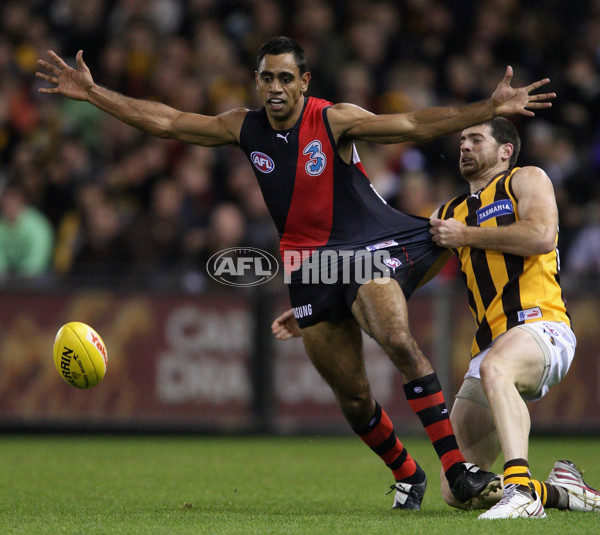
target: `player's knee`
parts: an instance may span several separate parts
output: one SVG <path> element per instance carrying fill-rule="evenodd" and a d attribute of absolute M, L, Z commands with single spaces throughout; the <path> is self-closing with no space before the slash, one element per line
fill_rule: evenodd
<path fill-rule="evenodd" d="M 480 366 L 480 370 L 481 382 L 485 391 L 506 381 L 506 375 L 501 362 L 500 359 L 492 358 L 484 358 Z"/>

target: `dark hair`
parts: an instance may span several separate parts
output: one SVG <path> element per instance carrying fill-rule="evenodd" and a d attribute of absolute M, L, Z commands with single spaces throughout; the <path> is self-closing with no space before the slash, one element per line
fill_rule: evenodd
<path fill-rule="evenodd" d="M 272 38 L 262 45 L 258 53 L 257 60 L 257 71 L 265 55 L 277 55 L 291 53 L 299 70 L 301 75 L 306 72 L 306 64 L 305 53 L 302 47 L 297 43 L 291 39 L 285 36 L 279 36 Z"/>
<path fill-rule="evenodd" d="M 509 169 L 512 169 L 516 164 L 519 154 L 521 146 L 521 141 L 516 127 L 511 121 L 503 117 L 496 117 L 487 123 L 490 127 L 492 136 L 499 144 L 509 143 L 513 145 L 513 152 L 509 160 Z"/>

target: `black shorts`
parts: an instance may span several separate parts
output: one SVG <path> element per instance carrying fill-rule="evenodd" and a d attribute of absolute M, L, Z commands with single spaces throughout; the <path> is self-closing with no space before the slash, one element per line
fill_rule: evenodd
<path fill-rule="evenodd" d="M 327 249 L 316 251 L 319 255 L 311 257 L 311 263 L 308 270 L 306 260 L 300 269 L 293 271 L 288 282 L 291 304 L 300 328 L 304 328 L 323 321 L 337 322 L 352 315 L 351 308 L 361 284 L 379 277 L 389 277 L 397 280 L 407 300 L 419 285 L 429 280 L 445 263 L 446 257 L 441 258 L 448 250 L 438 246 L 432 241 L 428 225 L 416 241 L 412 235 L 411 244 L 405 247 L 401 243 L 402 236 L 392 236 L 375 244 L 354 249 L 335 250 Z"/>

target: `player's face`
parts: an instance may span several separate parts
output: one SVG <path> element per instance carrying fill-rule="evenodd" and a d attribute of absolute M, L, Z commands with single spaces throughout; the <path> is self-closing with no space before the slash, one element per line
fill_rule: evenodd
<path fill-rule="evenodd" d="M 287 54 L 273 55 L 267 54 L 260 63 L 259 69 L 255 74 L 256 84 L 259 95 L 273 126 L 279 129 L 286 129 L 292 127 L 300 114 L 304 105 L 303 94 L 307 89 L 311 74 L 307 72 L 301 75 L 298 67 L 295 62 L 292 53 Z"/>
<path fill-rule="evenodd" d="M 459 168 L 463 177 L 470 180 L 479 178 L 488 171 L 496 169 L 502 162 L 500 155 L 503 148 L 493 137 L 491 133 L 491 129 L 489 125 L 478 125 L 467 129 L 462 132 L 460 143 L 460 151 Z"/>

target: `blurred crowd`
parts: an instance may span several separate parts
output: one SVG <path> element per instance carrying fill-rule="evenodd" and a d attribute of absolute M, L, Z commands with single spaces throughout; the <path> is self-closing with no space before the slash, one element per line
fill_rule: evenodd
<path fill-rule="evenodd" d="M 554 183 L 560 210 L 560 246 L 563 274 L 600 277 L 600 29 L 600 0 L 452 0 L 295 0 L 2 0 L 0 12 L 0 277 L 5 281 L 18 277 L 46 281 L 84 281 L 96 283 L 111 279 L 160 287 L 176 284 L 195 292 L 205 287 L 204 264 L 215 251 L 242 245 L 277 251 L 277 236 L 248 162 L 237 147 L 205 148 L 152 138 L 83 103 L 36 92 L 45 82 L 35 78 L 36 60 L 52 48 L 71 65 L 79 48 L 97 83 L 133 97 L 157 100 L 184 111 L 213 114 L 237 107 L 258 107 L 254 86 L 255 56 L 262 42 L 281 33 L 296 39 L 305 49 L 312 79 L 308 93 L 334 102 L 349 101 L 378 113 L 403 112 L 434 105 L 459 105 L 491 95 L 509 63 L 515 69 L 515 87 L 548 76 L 558 96 L 552 109 L 515 120 L 524 141 L 519 164 L 542 166 Z M 429 216 L 437 204 L 467 189 L 458 172 L 458 135 L 425 144 L 360 145 L 359 152 L 374 186 L 389 203 L 409 213 Z"/>

